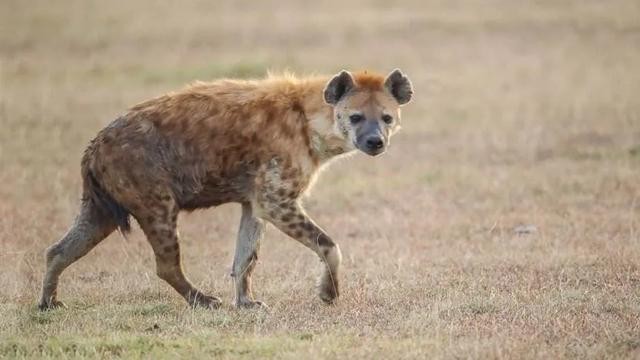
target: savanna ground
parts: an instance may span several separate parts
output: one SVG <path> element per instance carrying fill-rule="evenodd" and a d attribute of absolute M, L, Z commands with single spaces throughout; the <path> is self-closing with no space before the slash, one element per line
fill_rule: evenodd
<path fill-rule="evenodd" d="M 414 1 L 401 6 L 382 1 L 337 1 L 322 3 L 235 1 L 217 5 L 206 1 L 31 1 L 3 0 L 0 9 L 0 357 L 171 357 L 478 358 L 640 358 L 640 6 L 637 1 Z M 330 73 L 343 69 L 373 68 L 386 72 L 399 66 L 411 76 L 416 90 L 415 101 L 404 110 L 403 128 L 386 155 L 372 160 L 360 154 L 325 171 L 307 203 L 310 213 L 341 245 L 344 256 L 342 297 L 336 306 L 324 306 L 316 296 L 313 285 L 320 266 L 314 254 L 270 227 L 264 242 L 254 281 L 257 297 L 270 305 L 270 311 L 233 309 L 230 270 L 240 207 L 233 204 L 180 217 L 185 268 L 190 278 L 205 291 L 221 296 L 227 304 L 217 311 L 193 310 L 155 275 L 153 253 L 138 229 L 126 240 L 116 233 L 62 275 L 60 297 L 70 309 L 41 313 L 35 309 L 43 268 L 43 250 L 63 234 L 75 216 L 80 193 L 79 161 L 85 144 L 104 126 L 128 106 L 196 79 L 263 76 L 267 69 Z"/>

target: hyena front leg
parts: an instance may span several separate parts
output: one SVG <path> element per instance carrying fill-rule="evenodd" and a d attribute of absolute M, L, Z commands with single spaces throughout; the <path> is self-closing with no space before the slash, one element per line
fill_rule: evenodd
<path fill-rule="evenodd" d="M 235 305 L 238 307 L 243 307 L 266 306 L 260 301 L 254 300 L 251 287 L 251 275 L 256 264 L 260 243 L 265 231 L 265 225 L 263 220 L 254 216 L 251 203 L 242 203 L 242 214 L 236 246 L 235 255 L 233 264 L 232 275 L 235 280 Z"/>
<path fill-rule="evenodd" d="M 191 282 L 186 278 L 182 267 L 177 226 L 177 219 L 178 211 L 176 207 L 165 204 L 159 206 L 155 209 L 144 211 L 144 215 L 135 215 L 141 227 L 153 249 L 156 261 L 156 271 L 158 276 L 170 285 L 193 307 L 201 306 L 207 308 L 217 308 L 221 305 L 221 301 L 216 297 L 206 295 L 193 286 Z"/>
<path fill-rule="evenodd" d="M 115 222 L 107 215 L 102 214 L 91 201 L 83 201 L 80 212 L 75 221 L 71 227 L 62 239 L 47 249 L 46 256 L 46 270 L 43 282 L 41 298 L 39 304 L 40 310 L 45 310 L 60 307 L 65 307 L 63 303 L 57 300 L 57 288 L 59 277 L 64 270 L 70 265 L 85 255 L 111 233 L 115 230 L 116 226 Z"/>
<path fill-rule="evenodd" d="M 341 253 L 338 245 L 318 226 L 309 218 L 297 200 L 292 200 L 275 204 L 264 204 L 266 217 L 269 221 L 286 234 L 293 238 L 314 251 L 325 265 L 319 279 L 318 288 L 319 292 L 319 296 L 325 303 L 332 303 L 339 295 L 338 272 L 341 261 Z"/>

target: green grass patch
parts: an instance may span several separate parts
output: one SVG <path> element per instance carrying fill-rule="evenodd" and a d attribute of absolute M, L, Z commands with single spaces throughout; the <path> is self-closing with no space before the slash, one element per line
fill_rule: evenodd
<path fill-rule="evenodd" d="M 220 336 L 214 332 L 203 334 L 189 335 L 177 337 L 164 337 L 159 335 L 133 336 L 123 333 L 116 333 L 101 337 L 51 337 L 40 339 L 20 339 L 14 338 L 0 342 L 0 358 L 36 358 L 40 359 L 59 358 L 151 358 L 156 359 L 179 358 L 235 358 L 239 357 L 256 358 L 278 358 L 283 355 L 298 352 L 309 346 L 319 346 L 324 344 L 334 346 L 343 347 L 349 340 L 343 337 L 328 339 L 324 337 L 315 341 L 311 334 L 293 335 L 281 335 L 272 337 L 252 336 Z"/>

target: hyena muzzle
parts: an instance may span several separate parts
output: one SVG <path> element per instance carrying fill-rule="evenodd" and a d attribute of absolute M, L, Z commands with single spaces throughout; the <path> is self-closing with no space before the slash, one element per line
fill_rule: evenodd
<path fill-rule="evenodd" d="M 44 310 L 64 305 L 57 299 L 58 280 L 64 269 L 83 256 L 115 230 L 130 231 L 130 216 L 136 219 L 154 251 L 158 276 L 167 282 L 192 306 L 217 307 L 222 303 L 218 298 L 204 294 L 189 281 L 182 270 L 177 226 L 178 212 L 210 207 L 230 202 L 241 203 L 242 211 L 232 272 L 235 282 L 235 304 L 239 307 L 263 306 L 252 296 L 251 275 L 256 264 L 260 242 L 268 222 L 315 252 L 324 264 L 318 287 L 320 298 L 329 304 L 339 296 L 338 277 L 341 255 L 338 245 L 306 214 L 299 200 L 312 184 L 317 171 L 332 159 L 359 150 L 373 156 L 383 153 L 388 146 L 391 136 L 399 129 L 400 107 L 410 101 L 413 91 L 409 79 L 398 69 L 385 76 L 364 72 L 354 73 L 343 71 L 332 77 L 296 78 L 292 76 L 271 76 L 261 80 L 220 80 L 206 83 L 197 82 L 183 89 L 136 105 L 98 133 L 88 146 L 82 159 L 83 191 L 79 214 L 65 236 L 46 251 L 46 270 L 39 307 Z"/>

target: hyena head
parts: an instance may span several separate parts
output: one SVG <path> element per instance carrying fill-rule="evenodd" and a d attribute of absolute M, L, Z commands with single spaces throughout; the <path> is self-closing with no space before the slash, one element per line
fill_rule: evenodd
<path fill-rule="evenodd" d="M 335 133 L 343 138 L 345 142 L 345 149 L 352 150 L 357 149 L 371 156 L 375 156 L 383 153 L 389 144 L 390 138 L 399 128 L 400 114 L 400 106 L 410 102 L 413 92 L 411 81 L 397 68 L 386 77 L 365 72 L 352 74 L 344 70 L 330 80 L 324 89 L 324 98 L 327 103 L 333 106 L 334 126 Z"/>

